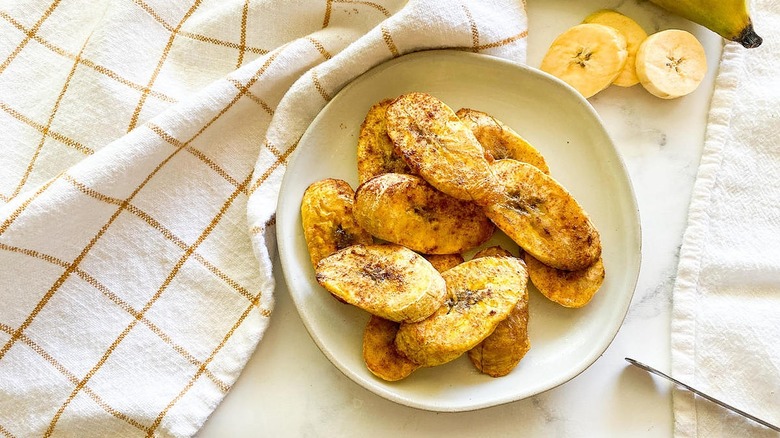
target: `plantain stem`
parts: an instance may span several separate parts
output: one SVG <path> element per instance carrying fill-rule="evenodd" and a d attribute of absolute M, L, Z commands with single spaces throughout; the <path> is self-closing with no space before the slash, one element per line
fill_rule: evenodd
<path fill-rule="evenodd" d="M 752 22 L 746 26 L 735 40 L 741 44 L 746 48 L 756 48 L 762 44 L 763 40 L 755 31 L 753 27 Z"/>

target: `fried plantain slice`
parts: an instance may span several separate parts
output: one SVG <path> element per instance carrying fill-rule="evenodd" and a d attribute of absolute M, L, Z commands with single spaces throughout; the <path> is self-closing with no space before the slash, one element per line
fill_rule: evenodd
<path fill-rule="evenodd" d="M 370 244 L 374 242 L 372 236 L 358 225 L 353 216 L 354 198 L 354 192 L 348 183 L 342 180 L 329 178 L 312 183 L 304 193 L 301 205 L 301 215 L 304 234 L 312 265 L 316 267 L 317 263 L 323 258 L 339 250 L 356 243 Z"/>
<path fill-rule="evenodd" d="M 497 160 L 491 164 L 495 173 L 505 185 L 505 191 L 500 201 L 485 207 L 485 213 L 496 225 L 522 248 L 543 263 L 556 269 L 569 270 L 579 270 L 591 266 L 601 255 L 601 245 L 599 233 L 583 209 L 571 195 L 555 180 L 531 165 L 514 160 Z"/>
<path fill-rule="evenodd" d="M 451 108 L 435 97 L 424 93 L 409 93 L 396 98 L 387 109 L 387 124 L 388 134 L 395 145 L 397 151 L 415 174 L 419 174 L 434 187 L 451 196 L 459 199 L 473 201 L 481 205 L 486 205 L 492 202 L 500 191 L 500 185 L 493 174 L 484 155 L 484 150 L 473 134 L 457 116 Z"/>
<path fill-rule="evenodd" d="M 578 308 L 585 306 L 593 297 L 603 283 L 605 276 L 605 271 L 602 258 L 599 258 L 596 262 L 582 270 L 572 271 L 559 270 L 548 266 L 526 253 L 525 260 L 531 281 L 542 294 L 549 299 L 565 307 Z"/>
<path fill-rule="evenodd" d="M 435 189 L 419 176 L 389 173 L 374 178 L 359 186 L 356 192 L 354 214 L 357 223 L 375 237 L 389 242 L 396 243 L 425 254 L 447 254 L 460 253 L 475 247 L 488 240 L 495 231 L 495 227 L 479 206 L 471 202 L 456 199 Z"/>
<path fill-rule="evenodd" d="M 491 256 L 494 257 L 515 257 L 512 253 L 498 245 L 488 247 L 481 250 L 474 254 L 472 258 L 478 258 Z M 525 263 L 521 256 L 516 258 L 524 263 Z M 520 249 L 521 254 L 523 249 Z"/>
<path fill-rule="evenodd" d="M 356 244 L 339 251 L 321 260 L 316 267 L 316 280 L 332 294 L 344 301 L 383 318 L 398 322 L 413 322 L 422 320 L 437 310 L 447 298 L 446 285 L 442 277 L 430 263 L 418 254 L 403 246 L 391 244 L 383 245 L 368 245 Z"/>
<path fill-rule="evenodd" d="M 510 158 L 533 165 L 543 172 L 549 174 L 549 168 L 542 154 L 515 131 L 496 118 L 484 112 L 467 108 L 462 108 L 455 113 L 473 133 L 484 149 L 490 161 Z"/>
<path fill-rule="evenodd" d="M 449 298 L 433 315 L 417 323 L 401 323 L 395 342 L 398 350 L 412 361 L 428 367 L 443 364 L 455 359 L 478 344 L 494 331 L 499 322 L 507 317 L 526 289 L 527 275 L 523 264 L 519 259 L 506 257 L 484 257 L 470 260 L 446 271 L 442 275 L 446 281 Z"/>
<path fill-rule="evenodd" d="M 372 106 L 369 110 L 361 126 L 357 147 L 357 161 L 358 181 L 360 185 L 373 177 L 386 173 L 412 173 L 403 159 L 394 151 L 395 146 L 388 135 L 386 120 L 386 111 L 393 99 L 386 99 Z"/>
<path fill-rule="evenodd" d="M 368 322 L 364 331 L 363 342 L 363 358 L 368 369 L 376 376 L 387 381 L 398 381 L 408 376 L 420 366 L 398 352 L 395 346 L 394 340 L 399 327 L 399 323 L 372 315 Z"/>
<path fill-rule="evenodd" d="M 469 358 L 478 370 L 493 377 L 500 377 L 509 374 L 517 365 L 530 349 L 531 345 L 528 335 L 528 293 L 527 287 L 506 319 L 502 320 L 491 334 L 476 346 L 468 351 Z M 474 258 L 491 256 L 506 257 L 514 257 L 510 252 L 498 246 L 494 246 L 475 253 Z"/>
<path fill-rule="evenodd" d="M 423 257 L 431 263 L 440 273 L 445 271 L 465 261 L 461 254 L 423 254 Z"/>

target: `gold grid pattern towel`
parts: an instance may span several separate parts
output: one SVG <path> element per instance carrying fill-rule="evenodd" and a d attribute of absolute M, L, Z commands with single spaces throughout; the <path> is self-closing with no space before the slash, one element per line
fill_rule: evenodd
<path fill-rule="evenodd" d="M 288 158 L 309 122 L 344 84 L 374 65 L 409 52 L 429 48 L 452 47 L 525 61 L 527 24 L 523 0 L 462 1 L 424 0 L 201 0 L 172 2 L 159 0 L 6 0 L 0 4 L 0 367 L 0 437 L 55 436 L 187 436 L 195 433 L 233 384 L 267 327 L 273 306 L 273 216 L 279 184 Z"/>

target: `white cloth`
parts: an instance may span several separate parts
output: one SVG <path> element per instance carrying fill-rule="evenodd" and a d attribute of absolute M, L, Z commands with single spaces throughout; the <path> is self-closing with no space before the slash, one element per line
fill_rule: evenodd
<path fill-rule="evenodd" d="M 689 211 L 688 226 L 683 239 L 677 279 L 673 294 L 672 339 L 672 373 L 674 377 L 773 424 L 780 425 L 780 260 L 780 141 L 780 89 L 777 83 L 780 61 L 780 0 L 757 0 L 752 3 L 752 13 L 757 31 L 765 39 L 762 47 L 747 50 L 732 42 L 725 46 L 712 100 L 704 149 Z M 675 390 L 673 397 L 676 437 L 760 437 L 780 435 L 683 390 Z"/>
<path fill-rule="evenodd" d="M 361 0 L 195 0 L 187 3 L 152 0 L 9 0 L 0 5 L 0 365 L 0 436 L 186 436 L 194 434 L 228 391 L 263 335 L 273 308 L 273 216 L 279 184 L 289 156 L 309 122 L 342 86 L 374 65 L 408 52 L 429 48 L 453 47 L 504 57 L 517 62 L 525 61 L 527 21 L 523 1 Z"/>

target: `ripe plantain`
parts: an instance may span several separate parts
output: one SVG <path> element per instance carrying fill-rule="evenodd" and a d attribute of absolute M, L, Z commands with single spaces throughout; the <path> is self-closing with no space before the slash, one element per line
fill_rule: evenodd
<path fill-rule="evenodd" d="M 569 308 L 579 308 L 585 306 L 593 297 L 604 281 L 605 271 L 602 259 L 600 258 L 590 266 L 578 271 L 568 271 L 558 270 L 545 265 L 526 253 L 525 260 L 531 281 L 543 295 L 552 301 Z"/>
<path fill-rule="evenodd" d="M 747 0 L 649 0 L 653 3 L 673 13 L 706 27 L 725 38 L 739 43 L 747 48 L 754 48 L 760 46 L 763 40 L 754 30 L 748 9 Z"/>
<path fill-rule="evenodd" d="M 366 245 L 358 244 L 343 249 L 321 260 L 316 267 L 316 281 L 332 294 L 344 301 L 385 319 L 398 322 L 415 322 L 426 318 L 438 309 L 447 297 L 447 288 L 443 278 L 430 263 L 421 256 L 407 248 L 397 245 Z"/>
<path fill-rule="evenodd" d="M 374 236 L 380 239 L 405 246 L 413 250 L 427 254 L 450 254 L 464 252 L 481 244 L 491 237 L 495 228 L 479 206 L 471 202 L 456 199 L 435 189 L 420 177 L 414 175 L 387 173 L 374 178 L 358 187 L 355 197 L 354 216 L 358 224 Z"/>
<path fill-rule="evenodd" d="M 576 270 L 583 269 L 596 261 L 601 253 L 601 245 L 599 233 L 583 209 L 571 195 L 555 180 L 529 164 L 507 159 L 493 162 L 492 166 L 495 173 L 505 186 L 504 196 L 500 201 L 485 208 L 485 213 L 497 226 L 525 251 L 549 266 L 565 270 Z"/>
<path fill-rule="evenodd" d="M 557 77 L 573 87 L 587 99 L 609 86 L 620 74 L 626 64 L 628 56 L 626 39 L 620 32 L 611 27 L 600 24 L 590 23 L 584 23 L 570 28 L 558 36 L 553 42 L 542 60 L 540 69 Z"/>
<path fill-rule="evenodd" d="M 485 374 L 495 377 L 505 376 L 514 369 L 530 349 L 531 345 L 528 335 L 528 320 L 529 316 L 527 287 L 514 308 L 507 317 L 498 324 L 493 332 L 479 344 L 468 351 L 469 358 L 476 368 Z M 497 246 L 484 249 L 475 254 L 474 258 L 490 256 L 507 257 L 514 257 L 511 253 Z"/>
<path fill-rule="evenodd" d="M 386 121 L 386 111 L 392 100 L 386 99 L 372 106 L 369 110 L 361 126 L 357 147 L 357 161 L 358 179 L 359 185 L 376 176 L 386 173 L 411 173 L 409 168 L 400 156 L 394 152 L 394 144 L 388 135 Z"/>
<path fill-rule="evenodd" d="M 415 174 L 419 174 L 431 185 L 442 192 L 461 200 L 473 201 L 480 205 L 486 205 L 492 202 L 499 190 L 499 185 L 484 155 L 484 150 L 471 131 L 456 115 L 454 111 L 440 100 L 428 94 L 422 93 L 409 93 L 397 97 L 387 109 L 387 124 L 388 134 L 395 145 L 397 151 Z"/>
<path fill-rule="evenodd" d="M 399 327 L 399 323 L 391 321 L 372 315 L 365 328 L 363 339 L 363 355 L 366 366 L 373 374 L 387 381 L 398 381 L 408 376 L 420 366 L 399 353 L 395 346 L 394 340 Z"/>
<path fill-rule="evenodd" d="M 549 170 L 543 155 L 516 132 L 499 120 L 484 112 L 466 108 L 461 108 L 456 114 L 472 131 L 491 160 L 495 160 L 509 158 L 528 163 L 549 174 Z"/>
<path fill-rule="evenodd" d="M 304 193 L 301 208 L 301 215 L 304 234 L 312 265 L 316 267 L 317 263 L 323 258 L 339 250 L 356 243 L 368 244 L 373 242 L 372 236 L 358 225 L 353 216 L 354 199 L 354 192 L 348 183 L 342 180 L 328 178 L 311 184 Z"/>
<path fill-rule="evenodd" d="M 470 260 L 452 268 L 441 274 L 445 280 L 449 297 L 445 304 L 429 317 L 416 323 L 401 323 L 395 342 L 399 352 L 414 362 L 427 367 L 435 366 L 446 363 L 455 359 L 478 344 L 492 333 L 500 321 L 506 318 L 524 294 L 527 282 L 527 273 L 522 262 L 517 258 L 491 256 Z"/>

